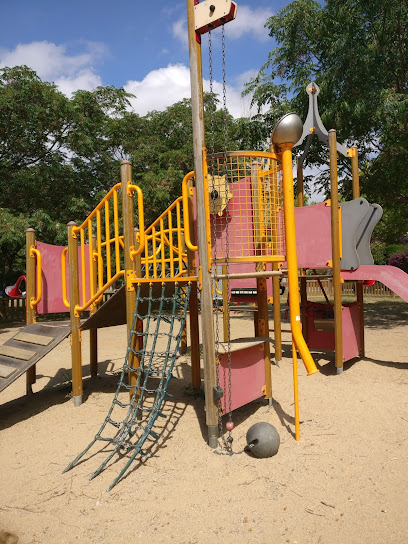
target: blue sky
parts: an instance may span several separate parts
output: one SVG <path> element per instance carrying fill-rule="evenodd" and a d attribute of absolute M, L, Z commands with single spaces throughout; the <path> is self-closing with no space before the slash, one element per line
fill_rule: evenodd
<path fill-rule="evenodd" d="M 35 70 L 43 80 L 55 82 L 62 91 L 69 95 L 77 89 L 91 89 L 99 85 L 123 86 L 138 97 L 132 101 L 133 110 L 142 115 L 154 109 L 159 110 L 190 95 L 185 0 L 161 1 L 119 0 L 115 2 L 104 0 L 72 0 L 68 1 L 30 0 L 0 0 L 2 23 L 0 38 L 0 67 L 26 64 Z M 249 115 L 249 101 L 240 98 L 244 82 L 254 75 L 265 61 L 274 44 L 264 26 L 266 19 L 288 3 L 277 0 L 237 0 L 238 12 L 236 20 L 226 25 L 227 45 L 227 106 L 234 116 Z M 220 44 L 221 30 L 213 31 L 215 92 L 221 92 L 221 61 Z M 205 85 L 208 89 L 208 55 L 207 36 L 204 36 L 202 49 Z"/>

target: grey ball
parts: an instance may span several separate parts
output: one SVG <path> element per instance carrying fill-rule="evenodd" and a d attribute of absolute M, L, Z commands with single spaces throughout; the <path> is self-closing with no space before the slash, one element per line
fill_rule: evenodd
<path fill-rule="evenodd" d="M 271 457 L 277 454 L 280 444 L 280 436 L 275 427 L 267 422 L 258 422 L 250 427 L 246 434 L 247 448 L 252 454 L 259 458 L 264 458 Z"/>

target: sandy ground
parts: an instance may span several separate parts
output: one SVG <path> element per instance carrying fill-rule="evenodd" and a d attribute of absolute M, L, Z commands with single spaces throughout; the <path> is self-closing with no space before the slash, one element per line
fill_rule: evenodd
<path fill-rule="evenodd" d="M 313 354 L 322 372 L 309 378 L 300 367 L 299 387 L 300 392 L 301 442 L 294 441 L 292 370 L 289 345 L 285 345 L 285 357 L 279 368 L 272 366 L 274 402 L 272 409 L 259 400 L 234 412 L 234 451 L 242 453 L 230 456 L 217 454 L 207 446 L 203 400 L 187 394 L 190 377 L 189 357 L 179 358 L 170 387 L 174 397 L 166 402 L 164 410 L 168 416 L 158 442 L 151 446 L 147 457 L 134 463 L 133 469 L 109 494 L 105 491 L 124 463 L 115 463 L 94 480 L 88 482 L 88 477 L 104 458 L 94 449 L 88 459 L 64 475 L 60 472 L 91 440 L 105 416 L 110 405 L 125 351 L 125 328 L 121 327 L 101 330 L 99 334 L 100 378 L 85 378 L 85 402 L 76 409 L 70 399 L 70 349 L 68 339 L 41 361 L 34 395 L 26 398 L 24 376 L 0 395 L 0 543 L 2 530 L 17 535 L 6 544 L 29 544 L 138 542 L 195 544 L 220 542 L 227 543 L 398 544 L 408 541 L 408 373 L 408 305 L 397 302 L 367 304 L 366 358 L 347 365 L 342 375 L 334 375 L 331 356 Z M 274 424 L 282 438 L 278 454 L 274 458 L 256 459 L 243 451 L 247 429 L 258 420 Z M 252 327 L 250 319 L 235 316 L 232 325 L 234 337 L 246 336 Z M 87 353 L 88 335 L 84 333 L 83 351 L 85 377 L 89 374 Z M 15 333 L 17 329 L 2 329 L 0 342 Z"/>

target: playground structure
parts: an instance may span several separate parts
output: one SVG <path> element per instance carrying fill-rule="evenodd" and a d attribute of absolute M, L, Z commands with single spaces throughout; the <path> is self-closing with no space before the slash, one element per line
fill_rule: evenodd
<path fill-rule="evenodd" d="M 36 241 L 34 230 L 27 230 L 27 327 L 0 348 L 0 391 L 26 371 L 28 392 L 35 381 L 35 363 L 69 334 L 72 348 L 72 393 L 75 406 L 81 404 L 83 395 L 81 339 L 82 331 L 89 330 L 91 376 L 97 375 L 97 328 L 122 324 L 127 325 L 128 345 L 123 369 L 112 407 L 92 443 L 66 468 L 70 470 L 97 441 L 109 442 L 114 448 L 92 477 L 98 475 L 117 452 L 131 451 L 130 458 L 111 487 L 121 478 L 148 438 L 158 439 L 153 427 L 164 401 L 177 353 L 182 343 L 187 309 L 189 308 L 192 386 L 201 387 L 199 331 L 199 307 L 201 320 L 206 420 L 210 447 L 218 447 L 220 417 L 256 399 L 272 401 L 271 348 L 268 307 L 268 289 L 273 298 L 274 332 L 274 359 L 282 359 L 279 281 L 284 274 L 288 279 L 295 408 L 295 434 L 299 440 L 299 411 L 297 389 L 297 352 L 301 357 L 309 375 L 319 372 L 308 349 L 334 349 L 336 367 L 340 373 L 345 360 L 364 354 L 362 280 L 380 279 L 408 301 L 408 275 L 391 267 L 374 267 L 369 251 L 369 237 L 382 212 L 378 206 L 369 204 L 359 195 L 357 149 L 347 150 L 337 142 L 335 131 L 326 132 L 317 113 L 317 86 L 313 83 L 307 87 L 311 106 L 304 126 L 295 114 L 286 115 L 275 128 L 270 152 L 227 152 L 210 155 L 204 145 L 201 54 L 196 32 L 208 29 L 207 15 L 195 21 L 192 1 L 188 10 L 192 89 L 195 169 L 182 181 L 182 195 L 147 228 L 145 227 L 143 193 L 132 181 L 131 163 L 121 162 L 121 182 L 116 184 L 81 225 L 68 223 L 68 248 L 52 246 Z M 330 152 L 331 202 L 303 207 L 302 167 L 305 154 L 298 160 L 298 206 L 295 210 L 291 150 L 308 136 L 307 150 L 313 133 L 328 143 Z M 250 299 L 257 301 L 254 338 L 231 339 L 229 299 L 240 289 L 249 289 Z M 308 269 L 327 268 L 334 285 L 334 304 L 319 305 L 307 302 L 305 290 Z M 344 152 L 352 159 L 354 201 L 339 206 L 337 190 L 337 152 Z M 357 302 L 350 305 L 341 304 L 341 281 L 357 280 Z M 70 311 L 70 323 L 36 323 L 36 315 L 63 311 Z M 223 302 L 223 342 L 217 336 L 214 324 L 220 312 L 213 312 L 217 291 Z M 122 285 L 104 305 L 99 303 L 108 289 Z M 222 9 L 234 16 L 233 2 L 224 2 Z M 159 338 L 167 340 L 164 352 L 157 348 Z M 216 13 L 220 2 L 212 2 Z M 230 416 L 228 432 L 234 427 Z"/>

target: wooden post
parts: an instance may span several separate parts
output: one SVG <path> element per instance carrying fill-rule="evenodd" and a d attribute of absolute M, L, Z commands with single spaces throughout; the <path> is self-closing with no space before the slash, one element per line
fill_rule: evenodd
<path fill-rule="evenodd" d="M 305 273 L 304 269 L 300 269 L 300 293 L 301 315 L 302 332 L 306 342 L 308 342 L 308 328 L 307 305 L 307 280 L 303 273 Z M 297 160 L 297 185 L 298 207 L 304 207 L 304 194 L 303 171 L 303 165 L 299 158 Z"/>
<path fill-rule="evenodd" d="M 362 282 L 356 282 L 356 297 L 360 312 L 360 328 L 359 332 L 360 338 L 360 357 L 365 357 L 365 344 L 364 321 L 364 287 Z M 352 147 L 350 151 L 351 151 L 352 182 L 353 194 L 353 200 L 360 197 L 358 158 L 358 152 L 357 147 Z"/>
<path fill-rule="evenodd" d="M 197 227 L 199 254 L 200 263 L 202 270 L 201 304 L 202 340 L 203 346 L 205 402 L 206 412 L 206 422 L 208 429 L 209 447 L 216 448 L 218 444 L 218 407 L 214 397 L 214 389 L 216 381 L 215 341 L 214 332 L 212 290 L 211 285 L 211 275 L 207 265 L 210 248 L 207 239 L 205 210 L 204 179 L 203 148 L 205 147 L 204 122 L 204 112 L 202 82 L 201 49 L 197 42 L 194 21 L 194 0 L 187 0 L 188 41 L 189 45 L 191 94 L 193 131 L 194 161 L 196 186 L 197 212 Z"/>
<path fill-rule="evenodd" d="M 96 377 L 98 373 L 97 343 L 97 328 L 93 329 L 90 329 L 89 333 L 90 335 L 90 369 L 91 377 Z M 92 269 L 89 273 L 93 274 L 93 285 L 97 286 L 97 261 L 93 258 L 92 265 Z M 96 303 L 90 307 L 90 315 L 93 315 L 97 310 Z M 93 248 L 97 248 L 97 239 L 95 235 L 92 236 L 93 244 Z M 100 251 L 100 248 L 97 249 Z"/>
<path fill-rule="evenodd" d="M 76 312 L 76 307 L 79 306 L 79 278 L 78 255 L 78 249 L 77 236 L 74 232 L 75 222 L 70 222 L 68 225 L 68 247 L 69 269 L 70 308 L 71 342 L 72 378 L 72 394 L 75 407 L 81 405 L 83 392 L 82 373 L 81 346 L 80 315 Z"/>
<path fill-rule="evenodd" d="M 25 299 L 26 307 L 26 326 L 36 322 L 36 308 L 32 308 L 30 302 L 31 298 L 36 298 L 36 258 L 30 255 L 30 251 L 31 247 L 35 247 L 35 229 L 29 228 L 26 232 L 26 301 Z M 33 365 L 26 373 L 26 394 L 32 394 L 32 386 L 36 381 L 36 365 Z"/>
<path fill-rule="evenodd" d="M 343 371 L 343 356 L 342 333 L 342 304 L 341 281 L 340 254 L 340 229 L 339 216 L 338 187 L 336 135 L 336 131 L 332 129 L 328 132 L 329 136 L 328 140 L 330 157 L 330 177 L 331 199 L 331 229 L 332 251 L 333 284 L 334 306 L 335 340 L 335 364 L 338 374 Z"/>
<path fill-rule="evenodd" d="M 135 243 L 134 222 L 134 218 L 133 195 L 129 195 L 127 191 L 128 182 L 132 182 L 132 170 L 130 161 L 122 161 L 120 167 L 122 202 L 123 226 L 124 259 L 125 281 L 126 295 L 125 293 L 126 307 L 127 339 L 129 341 L 131 334 L 134 310 L 135 308 L 135 294 L 134 287 L 128 284 L 128 275 L 136 269 L 135 261 L 132 261 L 130 252 Z M 135 372 L 129 371 L 129 385 L 133 388 L 129 390 L 130 397 L 132 398 L 137 381 L 137 376 Z M 128 358 L 128 365 L 134 368 L 139 368 L 139 361 L 135 354 L 131 352 Z M 133 334 L 132 343 L 132 347 L 137 350 L 137 336 Z"/>
<path fill-rule="evenodd" d="M 222 282 L 222 292 L 223 306 L 222 310 L 223 314 L 223 341 L 227 343 L 230 339 L 230 335 L 229 312 L 229 307 L 228 284 L 228 279 L 223 277 Z M 228 270 L 226 265 L 222 265 L 222 274 L 227 276 Z"/>
<path fill-rule="evenodd" d="M 262 278 L 257 278 L 257 294 L 258 316 L 258 324 L 257 331 L 260 337 L 269 338 L 269 327 L 268 304 L 267 288 L 266 279 Z M 264 360 L 265 382 L 265 389 L 264 394 L 269 403 L 272 404 L 272 391 L 271 368 L 270 343 L 268 340 L 264 345 Z"/>

